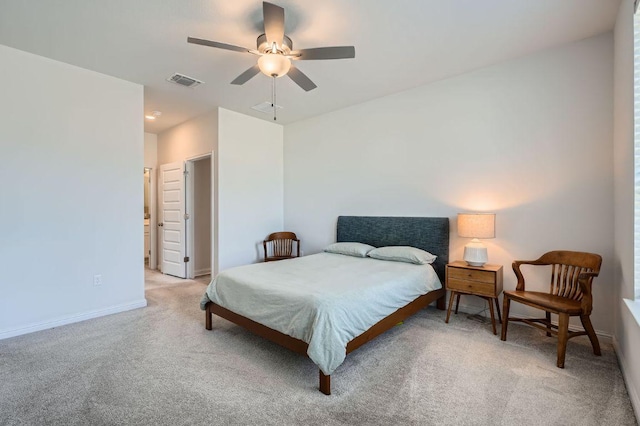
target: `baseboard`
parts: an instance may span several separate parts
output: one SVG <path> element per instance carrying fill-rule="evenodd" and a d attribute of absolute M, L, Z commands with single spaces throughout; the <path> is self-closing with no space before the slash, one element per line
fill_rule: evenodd
<path fill-rule="evenodd" d="M 206 275 L 210 275 L 211 273 L 211 268 L 203 268 L 205 269 L 201 269 L 194 271 L 194 277 L 196 277 Z"/>
<path fill-rule="evenodd" d="M 467 305 L 460 303 L 459 311 L 468 315 L 475 315 L 480 314 L 486 318 L 490 318 L 490 313 L 488 307 L 484 310 L 480 312 L 481 307 L 474 305 Z M 609 333 L 596 329 L 595 331 L 597 336 L 602 339 L 603 343 L 612 343 L 613 335 Z M 516 313 L 514 314 L 511 310 L 512 317 L 514 316 L 522 318 L 538 318 L 538 317 Z M 569 331 L 583 331 L 582 327 L 569 324 Z M 552 321 L 553 324 L 557 325 L 557 321 Z M 455 308 L 455 301 L 452 311 L 452 313 Z M 501 307 L 501 315 L 502 313 L 502 305 Z M 496 315 L 497 318 L 497 312 Z"/>
<path fill-rule="evenodd" d="M 614 335 L 612 339 L 613 345 L 621 370 L 628 394 L 629 395 L 636 418 L 636 419 L 640 419 L 640 395 L 637 389 L 633 385 L 633 381 L 627 376 L 628 368 L 628 364 L 621 351 L 617 340 Z"/>
<path fill-rule="evenodd" d="M 95 310 L 79 314 L 63 317 L 48 321 L 32 324 L 28 326 L 5 330 L 0 331 L 0 340 L 44 330 L 100 317 L 127 311 L 139 308 L 146 307 L 147 303 L 146 299 L 142 299 L 135 302 L 115 306 L 103 309 Z"/>

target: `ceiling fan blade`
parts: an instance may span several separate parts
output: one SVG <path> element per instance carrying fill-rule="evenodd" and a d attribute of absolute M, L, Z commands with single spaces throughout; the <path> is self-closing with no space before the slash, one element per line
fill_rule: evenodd
<path fill-rule="evenodd" d="M 188 37 L 187 41 L 189 43 L 218 48 L 228 50 L 240 52 L 253 53 L 251 49 L 241 47 L 233 45 L 218 42 L 207 40 L 190 37 Z"/>
<path fill-rule="evenodd" d="M 303 49 L 291 52 L 290 56 L 295 60 L 317 60 L 338 59 L 355 58 L 355 46 L 337 46 L 335 47 L 326 47 Z"/>
<path fill-rule="evenodd" d="M 265 33 L 269 46 L 272 46 L 272 43 L 276 43 L 279 48 L 282 45 L 284 36 L 284 9 L 276 5 L 267 2 L 263 2 L 263 12 Z"/>
<path fill-rule="evenodd" d="M 241 85 L 247 82 L 248 81 L 260 72 L 260 70 L 257 64 L 256 64 L 245 71 L 230 83 L 236 85 Z"/>
<path fill-rule="evenodd" d="M 296 84 L 306 91 L 314 90 L 317 86 L 303 73 L 299 69 L 292 65 L 291 66 L 289 71 L 287 74 Z"/>

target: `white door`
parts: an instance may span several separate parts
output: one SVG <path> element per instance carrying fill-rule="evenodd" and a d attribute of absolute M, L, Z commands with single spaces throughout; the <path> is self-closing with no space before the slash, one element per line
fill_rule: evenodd
<path fill-rule="evenodd" d="M 160 202 L 161 208 L 159 225 L 161 245 L 161 264 L 163 273 L 186 279 L 185 250 L 185 201 L 184 168 L 183 162 L 160 165 Z"/>

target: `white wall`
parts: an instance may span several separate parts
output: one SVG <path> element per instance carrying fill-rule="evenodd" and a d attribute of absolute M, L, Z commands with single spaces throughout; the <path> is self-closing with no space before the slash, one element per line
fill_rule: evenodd
<path fill-rule="evenodd" d="M 190 158 L 214 152 L 214 181 L 217 180 L 217 155 L 216 155 L 218 140 L 218 110 L 213 110 L 200 116 L 180 124 L 159 134 L 157 141 L 157 154 L 158 168 L 162 165 L 174 162 L 183 161 Z M 218 219 L 217 200 L 217 189 L 214 185 L 214 208 L 212 222 L 214 227 L 213 232 L 214 270 L 217 271 L 215 263 L 217 259 L 217 229 L 215 225 Z M 161 254 L 159 237 L 156 251 Z M 158 263 L 162 260 L 159 254 Z"/>
<path fill-rule="evenodd" d="M 218 134 L 218 116 L 217 109 L 207 113 L 176 126 L 159 134 L 157 140 L 157 157 L 158 165 L 184 160 L 188 158 L 206 154 L 216 150 Z"/>
<path fill-rule="evenodd" d="M 4 164 L 0 168 L 0 223 L 5 224 L 0 252 L 0 338 L 12 336 L 146 305 L 144 296 L 143 259 L 143 122 L 143 90 L 141 86 L 0 45 L 0 156 Z M 102 286 L 93 286 L 93 276 L 102 275 Z"/>
<path fill-rule="evenodd" d="M 261 243 L 268 233 L 283 230 L 283 128 L 279 125 L 220 108 L 219 112 L 218 155 L 218 205 L 219 211 L 218 248 L 219 271 L 235 266 L 255 262 L 262 258 Z"/>
<path fill-rule="evenodd" d="M 230 267 L 254 262 L 261 258 L 259 244 L 267 234 L 283 229 L 283 135 L 282 126 L 223 109 L 217 109 L 166 131 L 158 135 L 158 165 L 183 160 L 214 151 L 215 170 L 214 179 L 214 257 L 213 274 Z"/>
<path fill-rule="evenodd" d="M 551 249 L 572 249 L 600 253 L 604 260 L 600 277 L 595 282 L 595 304 L 592 318 L 597 331 L 610 335 L 613 330 L 611 314 L 614 302 L 611 286 L 613 267 L 612 53 L 612 35 L 606 34 L 521 58 L 286 126 L 285 130 L 284 165 L 285 227 L 299 235 L 306 253 L 317 252 L 335 239 L 335 223 L 338 215 L 446 216 L 455 219 L 457 213 L 465 211 L 489 211 L 497 213 L 497 239 L 487 240 L 490 262 L 504 265 L 505 289 L 515 289 L 515 278 L 510 266 L 513 259 L 532 259 Z M 450 260 L 462 258 L 463 247 L 469 240 L 457 238 L 453 219 Z M 513 308 L 514 313 L 529 314 L 537 313 L 517 304 Z"/>
<path fill-rule="evenodd" d="M 634 108 L 633 91 L 634 81 L 633 44 L 633 0 L 623 0 L 620 7 L 614 34 L 615 41 L 614 120 L 614 178 L 615 190 L 614 194 L 615 216 L 614 278 L 612 289 L 615 295 L 614 311 L 615 325 L 614 343 L 620 361 L 627 386 L 637 417 L 640 418 L 640 365 L 637 361 L 640 350 L 640 315 L 635 318 L 623 298 L 633 299 L 634 277 Z"/>
<path fill-rule="evenodd" d="M 157 145 L 157 135 L 149 133 L 144 133 L 144 167 L 154 169 L 157 167 L 158 152 Z"/>

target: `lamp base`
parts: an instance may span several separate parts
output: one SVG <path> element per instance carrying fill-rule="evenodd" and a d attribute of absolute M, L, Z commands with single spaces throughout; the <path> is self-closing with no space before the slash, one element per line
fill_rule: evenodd
<path fill-rule="evenodd" d="M 487 263 L 488 259 L 487 248 L 476 238 L 475 238 L 464 247 L 464 253 L 463 260 L 467 262 L 468 265 L 473 266 L 480 267 Z"/>

